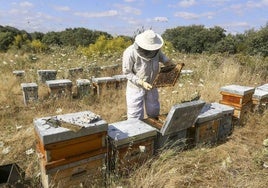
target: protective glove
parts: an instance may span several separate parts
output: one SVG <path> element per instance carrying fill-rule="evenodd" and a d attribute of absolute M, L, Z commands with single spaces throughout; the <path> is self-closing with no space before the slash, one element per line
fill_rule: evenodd
<path fill-rule="evenodd" d="M 140 79 L 140 80 L 137 81 L 137 83 L 143 87 L 143 88 L 147 90 L 151 90 L 153 88 L 152 85 L 147 82 L 144 81 Z"/>

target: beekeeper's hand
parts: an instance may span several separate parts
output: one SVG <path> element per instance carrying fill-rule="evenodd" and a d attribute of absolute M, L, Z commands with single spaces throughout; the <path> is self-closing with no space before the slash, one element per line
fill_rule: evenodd
<path fill-rule="evenodd" d="M 140 79 L 140 81 L 139 79 L 137 83 L 143 87 L 143 88 L 147 90 L 151 90 L 153 88 L 152 85 L 147 82 L 144 81 Z"/>

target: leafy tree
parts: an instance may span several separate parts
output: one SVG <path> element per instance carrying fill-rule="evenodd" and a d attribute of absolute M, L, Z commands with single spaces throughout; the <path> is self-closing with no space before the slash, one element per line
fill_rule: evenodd
<path fill-rule="evenodd" d="M 247 33 L 248 35 L 248 53 L 254 55 L 258 54 L 263 56 L 266 57 L 268 56 L 268 24 L 266 24 L 266 26 L 261 28 L 260 30 L 255 32 L 253 31 Z"/>
<path fill-rule="evenodd" d="M 112 55 L 121 54 L 124 50 L 127 47 L 132 43 L 131 40 L 129 40 L 123 37 L 117 37 L 110 39 L 103 35 L 101 35 L 96 41 L 94 44 L 91 44 L 87 47 L 79 47 L 78 50 L 83 54 L 89 57 L 101 56 L 106 55 Z"/>
<path fill-rule="evenodd" d="M 33 40 L 30 45 L 32 50 L 36 53 L 37 52 L 42 52 L 48 49 L 48 47 L 39 40 Z"/>
<path fill-rule="evenodd" d="M 47 45 L 62 45 L 62 43 L 60 39 L 60 36 L 58 32 L 52 32 L 54 31 L 46 33 L 42 39 L 42 43 L 46 44 Z"/>
<path fill-rule="evenodd" d="M 227 52 L 231 54 L 235 54 L 237 51 L 237 42 L 235 36 L 234 36 L 230 34 L 227 35 L 227 36 L 218 42 L 216 44 L 213 48 L 212 46 L 210 52 L 218 52 L 222 53 Z"/>
<path fill-rule="evenodd" d="M 0 51 L 4 52 L 7 51 L 9 47 L 12 43 L 14 39 L 13 38 L 13 34 L 10 32 L 0 32 Z"/>
<path fill-rule="evenodd" d="M 42 41 L 42 37 L 43 38 L 45 34 L 41 32 L 32 32 L 34 33 L 30 33 L 32 40 L 38 40 Z"/>
<path fill-rule="evenodd" d="M 193 53 L 201 53 L 204 51 L 208 51 L 219 41 L 226 36 L 224 35 L 225 30 L 219 27 L 215 27 L 210 29 L 205 28 L 203 25 L 193 25 L 191 26 L 181 26 L 171 29 L 167 29 L 164 33 L 162 37 L 171 42 L 175 49 L 176 49 L 182 52 Z"/>
<path fill-rule="evenodd" d="M 71 29 L 73 28 L 69 28 L 64 31 L 60 32 L 60 39 L 63 45 L 68 46 L 87 46 L 87 45 L 95 43 L 96 40 L 102 35 L 108 38 L 111 38 L 111 35 L 107 34 L 109 33 L 98 31 L 94 31 L 84 28 L 77 28 Z"/>

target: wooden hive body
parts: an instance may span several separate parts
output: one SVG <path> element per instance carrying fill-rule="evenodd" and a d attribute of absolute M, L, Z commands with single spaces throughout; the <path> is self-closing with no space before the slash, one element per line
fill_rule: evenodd
<path fill-rule="evenodd" d="M 253 106 L 253 108 L 255 112 L 259 112 L 261 113 L 268 108 L 268 85 L 267 83 L 267 88 L 263 86 L 266 86 L 264 85 L 256 88 L 252 98 Z"/>
<path fill-rule="evenodd" d="M 56 116 L 39 118 L 34 120 L 35 130 L 37 141 L 37 149 L 42 157 L 40 160 L 40 165 L 42 176 L 42 182 L 45 186 L 53 183 L 52 180 L 57 183 L 66 177 L 70 178 L 79 174 L 85 174 L 78 181 L 85 181 L 82 179 L 88 177 L 89 175 L 94 176 L 96 175 L 91 173 L 91 166 L 101 168 L 103 167 L 107 153 L 107 146 L 106 141 L 108 125 L 106 121 L 102 120 L 99 116 L 89 111 L 80 112 L 60 115 Z M 76 168 L 83 169 L 84 173 L 76 172 Z M 93 117 L 99 117 L 96 118 L 92 120 Z M 60 174 L 66 174 L 64 175 L 58 175 Z"/>
<path fill-rule="evenodd" d="M 114 90 L 116 87 L 116 79 L 112 77 L 102 77 L 98 78 L 92 78 L 93 90 L 94 94 L 99 95 L 97 96 L 101 95 L 104 90 Z"/>
<path fill-rule="evenodd" d="M 191 131 L 194 131 L 194 136 L 195 136 L 194 140 L 195 144 L 213 144 L 217 142 L 218 140 L 218 130 L 220 125 L 220 121 L 223 115 L 222 111 L 218 109 L 211 107 L 211 104 L 206 104 L 198 116 L 194 126 Z"/>
<path fill-rule="evenodd" d="M 215 103 L 211 103 L 211 105 L 212 107 L 221 111 L 222 111 L 222 119 L 221 117 L 218 131 L 218 140 L 224 141 L 233 131 L 233 119 L 234 109 L 233 107 L 218 103 L 214 102 Z"/>
<path fill-rule="evenodd" d="M 230 85 L 222 87 L 221 88 L 221 92 L 220 92 L 222 96 L 222 100 L 220 100 L 220 103 L 223 104 L 234 107 L 235 108 L 233 116 L 238 119 L 243 120 L 247 113 L 248 112 L 252 109 L 252 99 L 255 89 L 254 87 L 249 87 L 237 85 Z"/>
<path fill-rule="evenodd" d="M 140 120 L 127 120 L 113 123 L 108 125 L 109 145 L 109 152 L 110 170 L 117 173 L 124 174 L 128 174 L 132 170 L 141 165 L 148 159 L 151 158 L 154 153 L 154 143 L 156 135 L 156 129 L 148 125 Z"/>
<path fill-rule="evenodd" d="M 50 80 L 46 81 L 47 87 L 48 85 L 50 97 L 71 97 L 72 95 L 72 81 L 68 79 L 59 79 L 57 80 Z"/>
<path fill-rule="evenodd" d="M 49 80 L 55 80 L 57 75 L 57 70 L 38 70 L 37 73 L 38 73 L 39 81 L 42 81 L 40 82 L 44 83 Z"/>
<path fill-rule="evenodd" d="M 82 185 L 86 187 L 96 186 L 96 185 L 100 186 L 105 184 L 106 173 L 105 169 L 106 163 L 106 154 L 102 154 L 68 163 L 64 165 L 59 166 L 49 169 L 49 170 L 45 168 L 45 160 L 40 160 L 39 162 L 41 173 L 41 178 L 42 184 L 44 188 L 55 187 L 76 187 Z"/>
<path fill-rule="evenodd" d="M 82 97 L 90 94 L 91 87 L 91 83 L 90 80 L 86 79 L 77 79 L 76 81 L 77 89 L 77 93 L 78 97 Z"/>
<path fill-rule="evenodd" d="M 22 90 L 23 92 L 23 96 L 24 104 L 26 105 L 31 102 L 33 101 L 37 101 L 38 99 L 38 85 L 35 83 L 21 83 Z"/>

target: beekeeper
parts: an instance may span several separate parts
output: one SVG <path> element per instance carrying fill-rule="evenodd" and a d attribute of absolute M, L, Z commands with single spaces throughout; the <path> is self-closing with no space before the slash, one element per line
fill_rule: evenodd
<path fill-rule="evenodd" d="M 140 34 L 135 37 L 135 42 L 126 49 L 123 54 L 123 64 L 122 66 L 123 72 L 126 76 L 128 81 L 126 91 L 127 113 L 128 119 L 144 119 L 144 106 L 147 116 L 155 118 L 159 115 L 160 111 L 159 95 L 157 88 L 153 88 L 152 84 L 158 73 L 159 72 L 160 62 L 167 66 L 174 65 L 160 50 L 164 43 L 164 42 L 161 36 L 152 30 L 147 30 Z"/>

